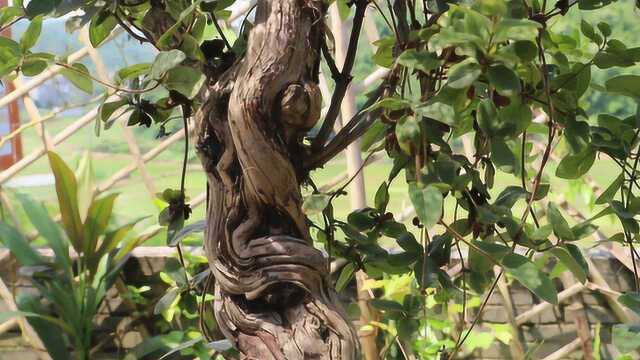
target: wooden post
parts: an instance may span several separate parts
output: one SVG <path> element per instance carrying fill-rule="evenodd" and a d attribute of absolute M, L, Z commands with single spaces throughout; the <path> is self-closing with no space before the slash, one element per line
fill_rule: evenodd
<path fill-rule="evenodd" d="M 363 170 L 363 161 L 360 150 L 360 142 L 356 141 L 348 146 L 345 154 L 346 158 L 348 176 L 353 179 L 349 189 L 351 208 L 355 210 L 366 206 L 366 200 Z M 348 45 L 347 25 L 341 21 L 336 3 L 329 8 L 331 23 L 331 28 L 335 41 L 335 58 L 336 64 L 341 69 L 346 57 Z M 369 303 L 373 296 L 363 288 L 365 282 L 368 278 L 365 272 L 360 269 L 356 274 L 356 278 L 358 293 L 358 303 L 360 310 L 360 323 L 365 325 L 376 319 L 376 313 Z M 364 331 L 359 328 L 358 333 L 364 359 L 369 360 L 378 360 L 379 356 L 376 342 L 377 328 L 373 326 L 372 330 Z M 341 104 L 341 119 L 351 119 L 356 113 L 355 95 L 352 88 L 348 88 Z"/>
<path fill-rule="evenodd" d="M 22 147 L 20 135 L 11 138 L 10 143 L 0 146 L 0 170 L 8 168 L 19 160 L 22 156 Z M 18 102 L 14 100 L 14 101 L 8 103 L 7 114 L 6 119 L 4 116 L 0 116 L 0 135 L 11 133 L 17 129 L 20 125 L 20 116 Z M 3 82 L 6 94 L 15 91 L 15 84 L 11 81 L 5 79 Z M 0 33 L 0 37 L 4 37 L 11 38 L 11 28 L 8 27 Z M 7 7 L 7 0 L 0 0 L 0 7 Z"/>
<path fill-rule="evenodd" d="M 576 331 L 580 339 L 583 352 L 583 360 L 593 360 L 593 350 L 590 327 L 585 311 L 585 309 L 581 301 L 580 294 L 577 294 L 571 298 L 573 300 L 572 304 L 565 308 L 565 314 L 568 312 L 572 313 L 574 317 L 574 322 L 576 327 Z M 561 280 L 565 289 L 572 286 L 577 283 L 570 273 L 564 272 L 560 277 Z"/>

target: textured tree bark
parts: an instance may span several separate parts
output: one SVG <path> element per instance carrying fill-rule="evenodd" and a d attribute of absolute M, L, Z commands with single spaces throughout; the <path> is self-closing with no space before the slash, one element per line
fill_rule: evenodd
<path fill-rule="evenodd" d="M 204 96 L 205 101 L 197 116 L 200 128 L 198 148 L 209 182 L 209 202 L 207 228 L 205 232 L 205 248 L 215 279 L 215 314 L 222 331 L 246 359 L 354 359 L 357 354 L 357 337 L 339 304 L 328 275 L 327 262 L 322 253 L 313 247 L 305 217 L 301 210 L 300 184 L 307 177 L 301 163 L 307 151 L 301 142 L 302 137 L 318 120 L 321 108 L 321 98 L 317 83 L 319 44 L 323 29 L 323 6 L 321 0 L 258 0 L 255 25 L 250 34 L 246 55 L 224 73 L 212 78 Z"/>

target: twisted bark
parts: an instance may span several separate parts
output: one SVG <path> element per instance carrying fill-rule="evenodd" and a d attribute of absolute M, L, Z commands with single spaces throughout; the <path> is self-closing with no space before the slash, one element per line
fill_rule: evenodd
<path fill-rule="evenodd" d="M 215 314 L 222 332 L 230 339 L 246 359 L 355 359 L 357 351 L 357 338 L 338 302 L 329 279 L 326 259 L 312 244 L 305 216 L 301 210 L 300 183 L 306 175 L 302 165 L 305 149 L 301 142 L 302 137 L 318 120 L 321 107 L 317 78 L 323 11 L 321 0 L 258 0 L 255 25 L 250 34 L 246 56 L 212 82 L 204 95 L 205 101 L 198 114 L 200 128 L 198 149 L 209 180 L 209 203 L 207 228 L 205 232 L 205 249 L 216 280 Z"/>

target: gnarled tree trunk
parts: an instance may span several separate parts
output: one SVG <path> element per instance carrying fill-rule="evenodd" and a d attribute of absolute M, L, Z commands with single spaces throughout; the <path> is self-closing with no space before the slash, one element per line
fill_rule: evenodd
<path fill-rule="evenodd" d="M 300 139 L 318 121 L 321 103 L 317 82 L 319 58 L 318 50 L 323 28 L 323 6 L 321 0 L 258 0 L 255 25 L 251 31 L 245 56 L 224 73 L 212 80 L 205 95 L 205 102 L 198 115 L 200 127 L 198 150 L 208 176 L 209 190 L 208 224 L 205 234 L 205 249 L 216 280 L 215 314 L 222 331 L 247 359 L 354 359 L 357 352 L 357 337 L 338 302 L 329 279 L 326 259 L 312 244 L 305 216 L 301 210 L 300 184 L 306 175 L 301 163 L 306 151 Z"/>

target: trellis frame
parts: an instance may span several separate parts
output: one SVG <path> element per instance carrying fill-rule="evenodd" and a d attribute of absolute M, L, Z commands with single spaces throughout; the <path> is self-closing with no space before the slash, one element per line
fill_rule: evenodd
<path fill-rule="evenodd" d="M 42 147 L 35 149 L 14 165 L 0 173 L 0 200 L 16 223 L 18 218 L 10 206 L 1 187 L 27 167 L 92 122 L 99 116 L 99 107 L 95 107 L 53 137 L 47 132 L 45 123 L 54 116 L 42 115 L 29 93 L 64 70 L 62 66 L 54 65 L 39 75 L 23 83 L 19 78 L 16 83 L 17 88 L 10 93 L 0 97 L 0 109 L 14 101 L 22 99 L 31 122 L 19 133 L 34 125 L 42 142 Z M 168 137 L 146 153 L 142 153 L 130 128 L 123 125 L 122 129 L 132 161 L 96 187 L 95 193 L 100 194 L 112 188 L 138 169 L 150 197 L 155 197 L 156 186 L 147 169 L 147 164 L 176 142 L 182 141 L 186 133 L 178 132 Z M 355 178 L 350 187 L 351 208 L 356 209 L 366 206 L 365 185 L 362 169 L 383 157 L 377 155 L 363 163 L 358 143 L 350 145 L 346 152 L 347 171 L 321 188 L 328 190 L 351 178 Z M 610 289 L 595 266 L 591 263 L 588 284 L 568 284 L 566 289 L 558 294 L 559 302 L 569 301 L 576 295 L 586 291 L 597 291 L 604 295 L 613 311 L 622 323 L 637 318 L 617 302 L 617 294 Z M 378 68 L 360 82 L 351 84 L 346 93 L 341 109 L 341 119 L 350 119 L 356 114 L 355 99 L 358 94 L 363 93 L 388 73 L 386 68 Z M 347 43 L 347 23 L 341 20 L 334 3 L 330 9 L 330 27 L 335 39 L 336 62 L 341 63 L 344 59 Z M 97 68 L 98 76 L 102 81 L 109 81 L 107 72 L 98 52 L 87 42 L 86 28 L 81 36 L 84 47 L 67 57 L 70 64 L 88 57 Z M 515 332 L 520 325 L 554 305 L 544 302 L 535 306 L 530 310 L 517 316 L 513 312 L 513 305 L 507 301 L 508 288 L 506 283 L 502 282 L 497 285 L 504 300 L 505 309 L 511 308 L 510 317 Z M 365 325 L 376 319 L 376 313 L 367 303 L 373 297 L 370 291 L 358 291 L 358 302 L 363 315 L 360 319 L 360 325 Z M 366 360 L 377 360 L 379 356 L 375 347 L 375 331 L 365 331 L 360 333 Z M 19 325 L 32 341 L 36 343 L 40 340 L 23 318 L 17 317 L 0 325 L 0 333 Z M 545 360 L 560 359 L 579 349 L 585 340 L 577 338 L 549 356 Z M 633 262 L 619 244 L 609 243 L 606 247 L 611 254 L 629 269 L 633 269 Z M 377 28 L 368 15 L 363 26 L 370 44 L 378 40 Z M 256 0 L 251 0 L 238 8 L 227 21 L 227 25 L 243 16 L 254 7 Z M 0 278 L 0 298 L 14 305 L 14 299 L 6 289 L 4 282 Z M 331 97 L 325 74 L 321 74 L 320 85 L 325 100 Z M 560 205 L 575 218 L 585 218 L 565 200 Z M 204 203 L 207 194 L 203 192 L 194 197 L 190 205 L 195 207 Z M 468 138 L 463 138 L 465 152 L 470 158 L 473 154 L 472 145 Z M 519 357 L 523 352 L 523 345 L 516 339 L 512 354 Z M 360 290 L 366 279 L 366 274 L 359 272 L 356 279 Z M 105 42 L 112 40 L 124 31 L 119 27 Z M 409 206 L 401 215 L 406 220 L 413 212 Z M 451 268 L 451 274 L 455 275 L 462 267 Z M 190 134 L 195 129 L 192 123 L 187 130 Z M 106 89 L 107 95 L 113 95 L 113 90 Z M 341 122 L 337 121 L 335 128 L 339 129 Z M 593 187 L 594 192 L 600 192 L 599 188 Z M 34 239 L 37 234 L 28 234 Z M 600 232 L 593 236 L 602 237 Z M 371 44 L 374 51 L 376 46 Z"/>

